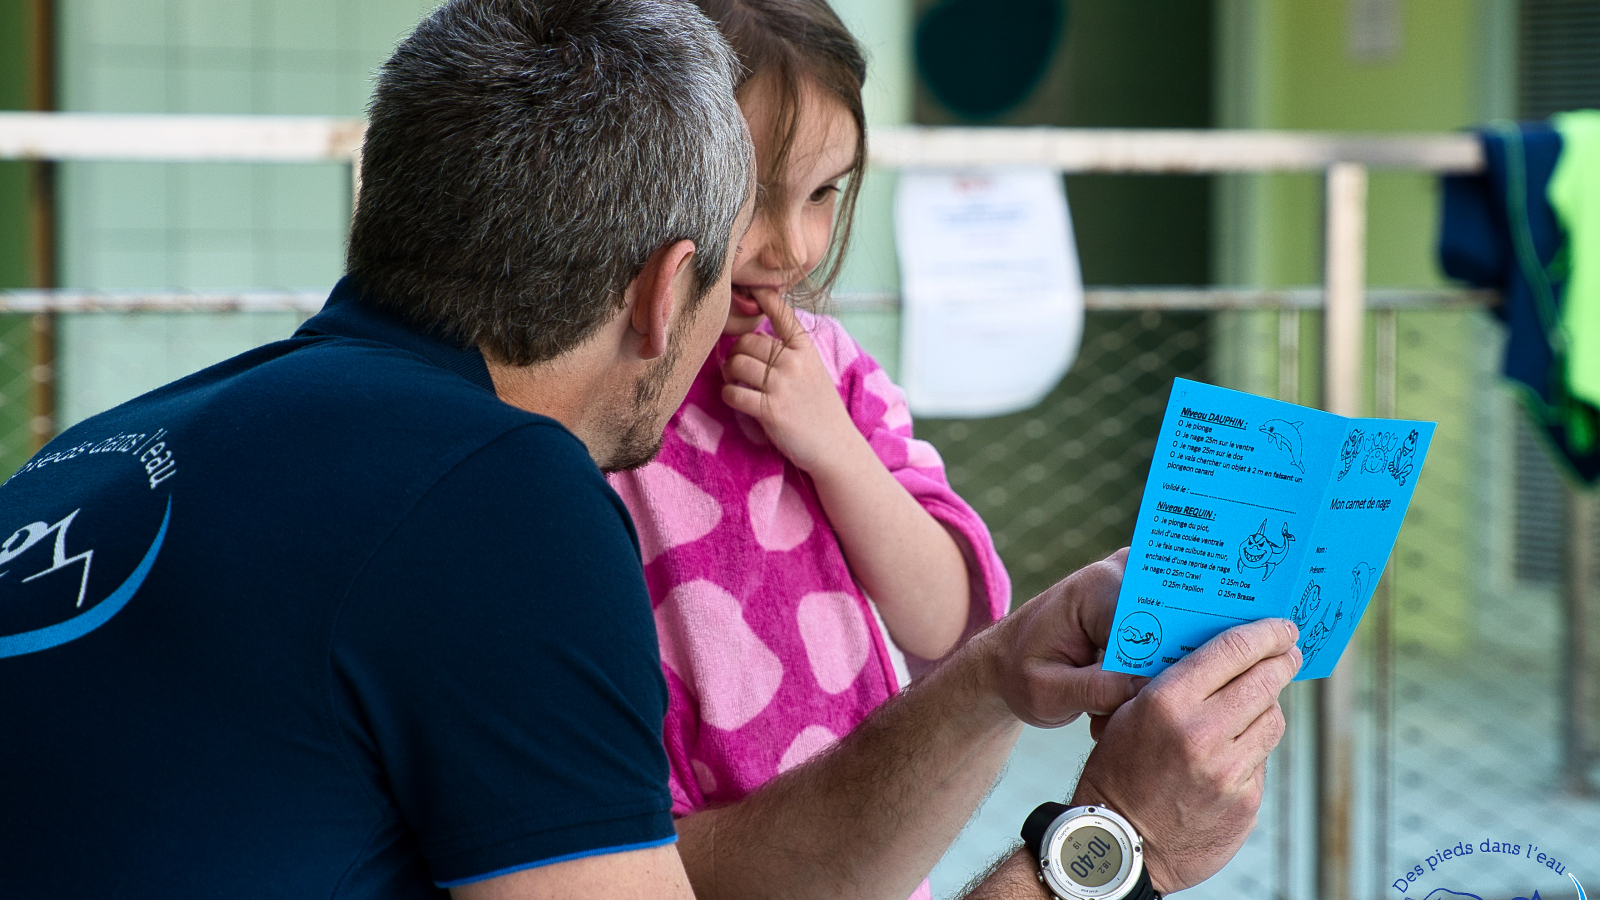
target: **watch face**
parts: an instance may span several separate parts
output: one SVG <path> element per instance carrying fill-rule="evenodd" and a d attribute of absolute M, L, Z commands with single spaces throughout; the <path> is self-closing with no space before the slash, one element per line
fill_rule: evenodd
<path fill-rule="evenodd" d="M 1138 838 L 1131 825 L 1110 810 L 1093 807 L 1080 807 L 1062 814 L 1047 830 L 1041 843 L 1041 873 L 1057 897 L 1073 900 L 1111 900 L 1125 896 L 1132 887 L 1142 868 Z"/>
<path fill-rule="evenodd" d="M 1100 887 L 1113 878 L 1121 869 L 1123 854 L 1116 838 L 1107 830 L 1095 825 L 1088 825 L 1072 831 L 1063 842 L 1060 853 L 1061 866 L 1074 883 L 1087 888 Z"/>

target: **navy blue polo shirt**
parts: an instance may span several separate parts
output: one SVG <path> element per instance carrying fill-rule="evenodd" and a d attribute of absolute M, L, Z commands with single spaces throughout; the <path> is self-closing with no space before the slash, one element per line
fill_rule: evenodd
<path fill-rule="evenodd" d="M 632 522 L 579 441 L 558 423 L 497 400 L 482 356 L 413 331 L 364 302 L 348 278 L 293 339 L 266 345 L 73 426 L 0 487 L 0 626 L 0 773 L 0 897 L 439 897 L 443 888 L 551 861 L 666 843 L 674 839 L 660 731 L 667 698 Z"/>

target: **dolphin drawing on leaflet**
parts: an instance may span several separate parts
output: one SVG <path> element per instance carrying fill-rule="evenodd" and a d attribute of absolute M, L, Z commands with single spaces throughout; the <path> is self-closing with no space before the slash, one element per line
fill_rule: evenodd
<path fill-rule="evenodd" d="M 1301 474 L 1305 472 L 1303 461 L 1303 442 L 1300 432 L 1301 422 L 1291 422 L 1281 419 L 1272 419 L 1263 424 L 1258 430 L 1266 435 L 1279 448 L 1287 451 L 1290 455 L 1290 462 Z"/>
<path fill-rule="evenodd" d="M 1364 562 L 1358 562 L 1352 570 L 1353 581 L 1351 602 L 1359 606 L 1370 596 L 1376 579 L 1377 572 L 1372 566 Z"/>

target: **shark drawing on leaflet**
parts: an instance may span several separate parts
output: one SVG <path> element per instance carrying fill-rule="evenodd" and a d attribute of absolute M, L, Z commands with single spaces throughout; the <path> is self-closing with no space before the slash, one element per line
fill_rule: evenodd
<path fill-rule="evenodd" d="M 1303 461 L 1303 442 L 1300 432 L 1301 422 L 1291 422 L 1281 419 L 1272 419 L 1263 424 L 1258 430 L 1266 435 L 1273 444 L 1290 454 L 1290 464 L 1303 474 L 1305 471 Z"/>
<path fill-rule="evenodd" d="M 1289 543 L 1296 539 L 1287 531 L 1287 523 L 1282 528 L 1283 544 L 1273 543 L 1266 535 L 1267 520 L 1263 520 L 1262 525 L 1252 534 L 1240 543 L 1238 565 L 1241 570 L 1258 568 L 1263 570 L 1262 581 L 1269 579 L 1274 569 L 1287 555 Z"/>

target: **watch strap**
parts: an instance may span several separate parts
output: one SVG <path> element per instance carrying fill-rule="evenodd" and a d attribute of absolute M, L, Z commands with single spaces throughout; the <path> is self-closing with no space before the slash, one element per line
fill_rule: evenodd
<path fill-rule="evenodd" d="M 1154 889 L 1148 865 L 1142 865 L 1140 875 L 1136 880 L 1132 890 L 1124 896 L 1123 900 L 1162 900 L 1162 895 Z"/>
<path fill-rule="evenodd" d="M 1040 858 L 1042 841 L 1045 833 L 1051 824 L 1063 813 L 1071 808 L 1065 804 L 1056 802 L 1045 802 L 1036 807 L 1027 817 L 1021 829 L 1021 836 L 1035 861 Z"/>

